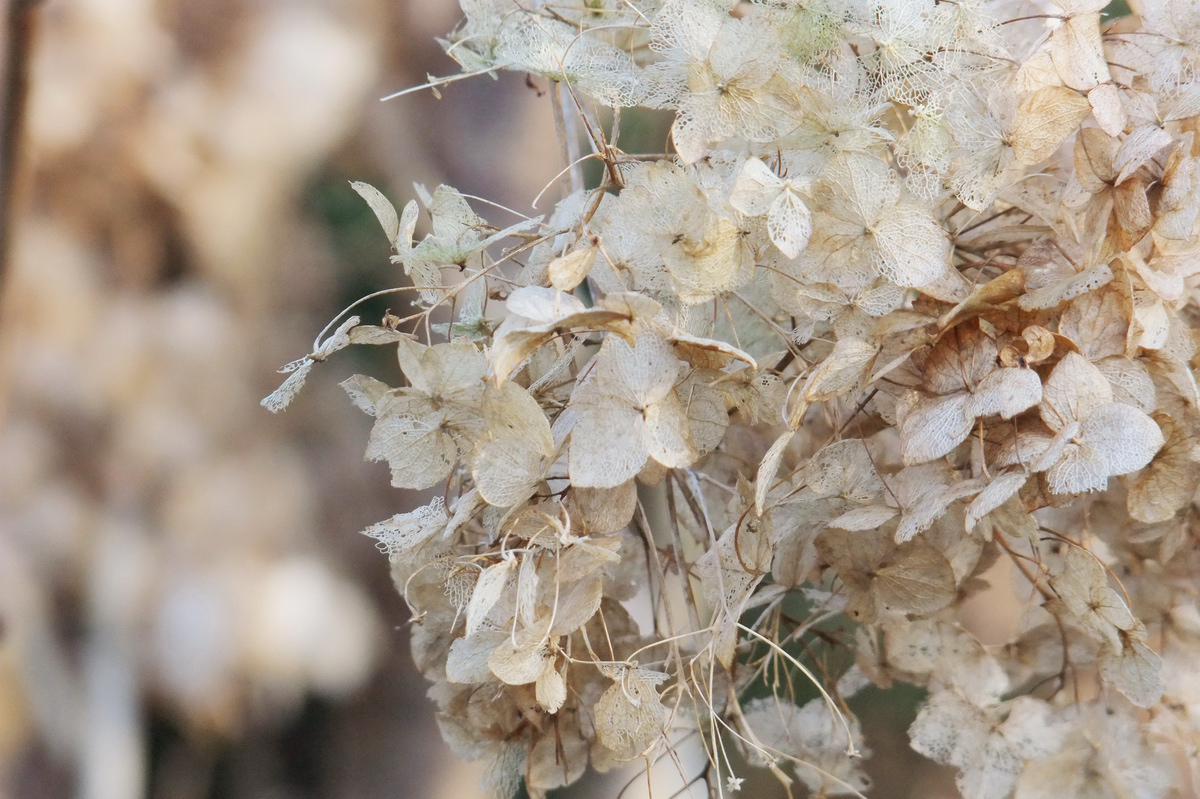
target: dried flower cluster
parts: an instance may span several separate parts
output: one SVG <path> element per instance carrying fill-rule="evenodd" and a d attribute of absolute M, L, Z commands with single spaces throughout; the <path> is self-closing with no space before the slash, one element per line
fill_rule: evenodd
<path fill-rule="evenodd" d="M 466 19 L 444 44 L 467 74 L 514 69 L 550 81 L 568 151 L 585 128 L 603 177 L 594 189 L 572 184 L 551 214 L 504 227 L 485 222 L 455 188 L 417 189 L 432 231 L 418 240 L 416 200 L 398 213 L 379 191 L 359 183 L 413 285 L 419 312 L 372 327 L 351 316 L 301 360 L 267 407 L 283 408 L 316 362 L 353 343 L 396 347 L 406 386 L 357 375 L 343 384 L 356 405 L 375 419 L 366 454 L 389 465 L 395 487 L 438 490 L 432 503 L 371 526 L 414 613 L 413 644 L 447 739 L 466 757 L 487 759 L 491 788 L 507 797 L 523 782 L 533 797 L 624 760 L 661 758 L 686 740 L 706 747 L 709 794 L 738 790 L 746 761 L 822 796 L 861 795 L 868 744 L 845 701 L 867 684 L 915 683 L 929 694 L 909 732 L 915 750 L 955 769 L 965 799 L 1165 796 L 1200 764 L 1200 609 L 1193 498 L 1200 483 L 1200 396 L 1194 376 L 1200 99 L 1200 6 L 1190 0 L 1143 0 L 1137 17 L 1105 19 L 1106 0 L 775 0 L 578 0 L 549 4 L 462 0 Z M 962 602 L 988 585 L 979 576 L 1002 558 L 1012 562 L 1025 612 L 1007 645 L 985 646 L 960 622 Z M 672 154 L 627 154 L 617 146 L 620 107 L 673 108 Z M 606 130 L 596 104 L 618 108 Z"/>

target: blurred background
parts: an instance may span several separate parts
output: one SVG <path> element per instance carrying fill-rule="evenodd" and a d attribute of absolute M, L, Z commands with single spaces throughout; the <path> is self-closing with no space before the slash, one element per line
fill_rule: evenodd
<path fill-rule="evenodd" d="M 475 798 L 479 769 L 448 754 L 409 656 L 406 610 L 390 584 L 386 561 L 358 531 L 419 501 L 388 486 L 387 466 L 363 461 L 370 419 L 352 408 L 336 383 L 358 370 L 398 382 L 398 369 L 388 353 L 347 351 L 316 370 L 290 411 L 276 418 L 257 405 L 280 381 L 277 367 L 304 354 L 328 319 L 359 296 L 403 281 L 373 215 L 347 184 L 352 179 L 373 182 L 400 206 L 413 197 L 412 182 L 449 185 L 523 210 L 562 165 L 545 87 L 514 74 L 454 84 L 439 102 L 426 91 L 381 104 L 377 98 L 457 69 L 433 40 L 456 25 L 461 12 L 450 0 L 2 0 L 2 153 L 15 153 L 14 169 L 0 169 L 0 200 L 10 209 L 0 236 L 0 599 L 0 797 L 18 799 Z M 949 771 L 920 763 L 903 735 L 921 695 L 911 692 L 864 706 L 878 796 L 953 796 Z M 571 789 L 570 796 L 617 795 L 621 780 Z M 368 322 L 403 302 L 386 296 L 362 309 Z M 513 220 L 481 206 L 484 216 L 507 225 Z"/>
<path fill-rule="evenodd" d="M 0 305 L 0 796 L 24 799 L 171 797 L 472 797 L 477 773 L 446 752 L 408 653 L 408 614 L 389 582 L 386 561 L 358 531 L 411 505 L 414 498 L 389 487 L 386 465 L 362 461 L 370 420 L 350 406 L 336 382 L 356 371 L 397 372 L 393 358 L 365 364 L 352 352 L 317 371 L 290 411 L 276 418 L 257 405 L 281 380 L 275 369 L 306 352 L 325 321 L 359 295 L 401 282 L 382 231 L 347 181 L 367 179 L 402 203 L 413 197 L 412 182 L 441 183 L 523 208 L 558 169 L 550 109 L 516 76 L 451 87 L 439 103 L 426 92 L 381 104 L 377 98 L 457 69 L 433 40 L 456 25 L 461 13 L 451 0 L 8 0 L 2 6 L 5 50 L 5 89 L 26 87 L 24 120 L 5 110 L 5 147 L 19 141 L 19 161 L 0 186 L 11 209 Z M 365 309 L 366 319 L 380 318 L 391 300 Z"/>

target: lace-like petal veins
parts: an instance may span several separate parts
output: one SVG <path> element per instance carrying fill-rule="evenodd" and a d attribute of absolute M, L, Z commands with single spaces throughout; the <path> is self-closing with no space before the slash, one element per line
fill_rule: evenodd
<path fill-rule="evenodd" d="M 1064 556 L 1061 571 L 1050 579 L 1050 584 L 1066 612 L 1089 636 L 1115 650 L 1121 650 L 1120 635 L 1123 631 L 1132 630 L 1138 623 L 1117 593 L 1108 587 L 1106 570 L 1096 556 L 1090 552 L 1073 546 Z"/>
<path fill-rule="evenodd" d="M 1088 115 L 1092 111 L 1088 100 L 1077 92 L 1061 86 L 1049 86 L 1038 90 L 1024 100 L 1018 108 L 1010 134 L 1011 146 L 1019 163 L 1033 166 L 1049 158 Z"/>
<path fill-rule="evenodd" d="M 984 487 L 981 479 L 964 480 L 958 479 L 941 464 L 935 463 L 907 466 L 888 480 L 891 494 L 902 509 L 902 517 L 895 534 L 896 543 L 903 543 L 931 526 L 946 510 L 956 500 L 978 493 Z"/>
<path fill-rule="evenodd" d="M 1109 475 L 1108 465 L 1102 453 L 1069 442 L 1058 459 L 1047 471 L 1047 478 L 1051 491 L 1057 494 L 1069 494 L 1103 490 L 1107 486 Z"/>
<path fill-rule="evenodd" d="M 277 389 L 261 401 L 261 406 L 273 413 L 279 413 L 287 408 L 303 387 L 314 365 L 314 361 L 310 358 L 304 358 Z"/>
<path fill-rule="evenodd" d="M 949 269 L 950 244 L 946 232 L 934 217 L 922 207 L 907 205 L 897 205 L 870 230 L 874 248 L 874 266 L 880 275 L 902 287 L 919 288 L 935 281 Z"/>
<path fill-rule="evenodd" d="M 459 445 L 446 425 L 444 415 L 436 412 L 419 418 L 403 414 L 403 404 L 399 409 L 394 399 L 381 406 L 378 418 L 371 432 L 365 457 L 371 461 L 387 460 L 392 475 L 391 484 L 397 488 L 420 489 L 427 488 L 441 481 L 450 473 L 459 457 Z"/>
<path fill-rule="evenodd" d="M 666 340 L 656 333 L 641 333 L 636 336 L 636 346 L 631 346 L 622 339 L 614 336 L 607 336 L 601 348 L 601 363 L 596 379 L 613 381 L 614 388 L 634 407 L 644 407 L 662 399 L 673 389 L 683 366 Z"/>
<path fill-rule="evenodd" d="M 1152 158 L 1173 142 L 1172 136 L 1165 130 L 1157 125 L 1146 125 L 1135 130 L 1122 142 L 1113 159 L 1113 169 L 1118 173 L 1115 181 L 1116 185 L 1123 183 Z"/>
<path fill-rule="evenodd" d="M 965 799 L 1004 799 L 1011 795 L 1026 764 L 1019 743 L 1010 740 L 985 710 L 975 707 L 946 690 L 935 695 L 921 711 L 909 731 L 913 748 L 938 762 L 959 767 L 956 784 Z"/>
<path fill-rule="evenodd" d="M 707 302 L 717 295 L 738 289 L 754 277 L 754 253 L 745 245 L 738 227 L 728 219 L 718 218 L 708 229 L 700 241 L 685 240 L 670 246 L 662 252 L 662 260 L 674 281 L 680 301 L 691 305 Z"/>
<path fill-rule="evenodd" d="M 529 498 L 543 477 L 555 450 L 549 422 L 536 401 L 524 389 L 509 381 L 500 389 L 490 389 L 484 393 L 483 412 L 485 426 L 483 436 L 477 445 L 472 464 L 472 475 L 480 494 L 489 504 L 499 507 L 510 507 Z"/>
<path fill-rule="evenodd" d="M 356 407 L 371 416 L 375 416 L 377 405 L 391 389 L 388 385 L 374 378 L 363 375 L 354 375 L 340 384 Z"/>
<path fill-rule="evenodd" d="M 630 669 L 626 673 L 617 675 L 617 681 L 606 690 L 594 707 L 595 728 L 600 743 L 607 748 L 620 760 L 631 760 L 651 747 L 662 734 L 669 717 L 669 711 L 660 700 L 654 685 L 666 676 L 640 669 Z"/>
<path fill-rule="evenodd" d="M 635 477 L 645 464 L 648 453 L 644 418 L 637 410 L 614 403 L 579 406 L 580 417 L 572 431 L 568 453 L 570 477 L 573 485 L 598 488 L 613 488 Z"/>
<path fill-rule="evenodd" d="M 964 441 L 972 432 L 975 415 L 967 410 L 972 397 L 964 392 L 945 397 L 936 397 L 921 399 L 915 408 L 904 415 L 899 426 L 902 443 L 902 458 L 905 464 L 912 465 L 926 463 L 947 454 Z"/>
<path fill-rule="evenodd" d="M 812 231 L 812 213 L 797 192 L 788 187 L 782 190 L 771 205 L 767 220 L 768 235 L 779 250 L 789 258 L 795 258 L 806 247 Z"/>
<path fill-rule="evenodd" d="M 1139 635 L 1122 634 L 1122 645 L 1117 652 L 1107 652 L 1100 662 L 1100 672 L 1102 679 L 1115 687 L 1135 705 L 1142 708 L 1151 708 L 1159 702 L 1167 687 L 1160 674 L 1162 662 L 1158 654 L 1144 643 L 1144 631 Z"/>
<path fill-rule="evenodd" d="M 261 406 L 273 413 L 279 413 L 287 407 L 302 388 L 315 363 L 325 360 L 352 343 L 350 333 L 351 329 L 359 325 L 360 318 L 352 315 L 342 322 L 337 329 L 321 342 L 315 351 L 309 355 L 292 362 L 280 369 L 279 373 L 290 373 L 288 378 L 271 394 L 260 402 Z"/>
<path fill-rule="evenodd" d="M 362 531 L 364 535 L 376 539 L 378 548 L 387 555 L 392 562 L 398 562 L 411 556 L 444 530 L 449 520 L 442 497 L 437 497 L 429 505 L 421 506 L 411 512 L 395 515 L 387 520 L 374 524 Z"/>
<path fill-rule="evenodd" d="M 1144 523 L 1156 523 L 1168 521 L 1189 504 L 1200 485 L 1200 465 L 1197 461 L 1197 441 L 1194 435 L 1189 435 L 1185 426 L 1166 416 L 1156 416 L 1155 420 L 1165 432 L 1166 443 L 1146 469 L 1139 475 L 1130 488 L 1127 500 L 1130 516 Z"/>
<path fill-rule="evenodd" d="M 738 211 L 752 217 L 766 215 L 783 188 L 783 182 L 761 159 L 751 158 L 746 161 L 731 192 L 729 199 L 730 205 Z"/>
<path fill-rule="evenodd" d="M 816 454 L 801 473 L 804 484 L 819 497 L 843 497 L 859 503 L 869 502 L 884 493 L 884 485 L 873 465 L 869 454 L 862 440 L 848 439 L 827 445 Z"/>
<path fill-rule="evenodd" d="M 449 682 L 460 684 L 475 684 L 492 681 L 494 677 L 486 662 L 491 654 L 509 635 L 508 631 L 483 629 L 469 636 L 455 639 L 451 645 L 446 664 L 446 677 Z"/>
<path fill-rule="evenodd" d="M 1050 469 L 1047 476 L 1054 493 L 1076 493 L 1105 489 L 1109 476 L 1126 474 L 1146 466 L 1164 444 L 1162 432 L 1152 419 L 1133 407 L 1119 403 L 1110 403 L 1093 411 L 1082 424 L 1077 439 L 1067 446 L 1058 462 Z"/>
<path fill-rule="evenodd" d="M 1041 418 L 1055 433 L 1071 422 L 1082 422 L 1096 408 L 1112 402 L 1113 397 L 1110 385 L 1098 369 L 1077 353 L 1069 353 L 1055 367 L 1043 388 L 1043 397 L 1040 409 Z"/>
<path fill-rule="evenodd" d="M 1110 356 L 1125 355 L 1129 328 L 1129 319 L 1133 312 L 1130 294 L 1116 282 L 1074 299 L 1060 317 L 1059 333 L 1068 337 L 1079 347 L 1079 352 L 1094 363 Z"/>

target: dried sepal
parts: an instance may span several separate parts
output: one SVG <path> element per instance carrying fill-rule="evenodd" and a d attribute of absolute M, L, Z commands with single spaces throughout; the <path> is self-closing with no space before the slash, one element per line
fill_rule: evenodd
<path fill-rule="evenodd" d="M 594 264 L 597 256 L 597 250 L 595 246 L 588 245 L 572 251 L 550 262 L 547 268 L 550 282 L 555 289 L 565 292 L 571 291 L 584 280 Z"/>
<path fill-rule="evenodd" d="M 1165 414 L 1156 414 L 1153 418 L 1164 432 L 1165 444 L 1146 468 L 1131 484 L 1127 500 L 1129 512 L 1134 519 L 1146 523 L 1164 522 L 1172 518 L 1190 503 L 1200 486 L 1200 442 L 1196 434 L 1195 419 L 1190 417 L 1176 420 Z"/>
<path fill-rule="evenodd" d="M 449 520 L 442 497 L 437 497 L 427 505 L 419 507 L 411 512 L 395 515 L 389 519 L 372 525 L 361 532 L 376 540 L 378 548 L 394 562 L 402 561 L 411 557 L 444 531 Z"/>
<path fill-rule="evenodd" d="M 598 741 L 613 753 L 618 760 L 631 760 L 649 749 L 663 735 L 670 711 L 660 700 L 656 686 L 668 678 L 666 674 L 642 668 L 618 666 L 611 669 L 610 674 L 614 682 L 596 702 L 593 712 Z"/>
<path fill-rule="evenodd" d="M 555 446 L 549 422 L 538 403 L 522 387 L 508 381 L 502 387 L 486 390 L 483 395 L 483 434 L 472 455 L 472 476 L 481 495 L 489 504 L 501 507 L 510 507 L 529 498 L 542 480 L 555 452 Z"/>
<path fill-rule="evenodd" d="M 358 181 L 351 181 L 350 185 L 368 204 L 382 227 L 390 245 L 395 246 L 400 239 L 401 224 L 395 208 L 383 193 L 370 184 Z"/>
<path fill-rule="evenodd" d="M 793 430 L 798 429 L 809 404 L 827 400 L 858 390 L 865 384 L 879 351 L 878 345 L 870 341 L 856 338 L 839 339 L 831 353 L 808 375 L 800 389 L 800 399 L 790 412 L 789 425 Z"/>
<path fill-rule="evenodd" d="M 1048 159 L 1089 114 L 1092 110 L 1087 99 L 1078 93 L 1062 86 L 1049 86 L 1038 90 L 1024 100 L 1018 108 L 1010 134 L 1012 147 L 1017 160 L 1025 165 L 1034 165 Z"/>
<path fill-rule="evenodd" d="M 483 569 L 476 582 L 467 608 L 466 621 L 466 633 L 469 638 L 483 626 L 488 614 L 504 594 L 504 590 L 513 570 L 514 561 L 506 558 Z"/>
<path fill-rule="evenodd" d="M 318 344 L 313 352 L 282 367 L 278 372 L 290 375 L 274 392 L 260 402 L 260 405 L 273 413 L 278 413 L 285 410 L 302 388 L 315 363 L 325 360 L 352 343 L 350 332 L 360 323 L 360 318 L 352 315 L 342 322 L 336 330 Z"/>
<path fill-rule="evenodd" d="M 1132 406 L 1113 401 L 1113 393 L 1109 383 L 1098 369 L 1076 353 L 1069 353 L 1054 369 L 1045 385 L 1043 402 L 1040 407 L 1041 418 L 1056 436 L 1040 445 L 1040 452 L 1032 463 L 1034 470 L 1046 471 L 1051 490 L 1060 494 L 1076 493 L 1104 489 L 1110 476 L 1131 473 L 1146 466 L 1164 444 L 1163 433 L 1150 417 Z"/>
<path fill-rule="evenodd" d="M 388 461 L 398 487 L 444 484 L 445 501 L 371 526 L 415 615 L 414 653 L 455 745 L 485 760 L 490 786 L 537 796 L 576 780 L 589 762 L 598 770 L 670 747 L 697 728 L 734 736 L 711 750 L 708 790 L 741 787 L 724 751 L 736 738 L 750 763 L 825 796 L 865 790 L 865 776 L 842 744 L 862 731 L 823 702 L 794 705 L 785 696 L 806 661 L 824 667 L 829 691 L 909 682 L 930 692 L 910 732 L 915 749 L 954 768 L 965 799 L 1042 799 L 1109 793 L 1159 799 L 1176 780 L 1147 737 L 1166 747 L 1191 740 L 1188 663 L 1200 649 L 1189 544 L 1200 475 L 1193 320 L 1197 209 L 1197 16 L 1186 3 L 1145 0 L 1130 19 L 1105 18 L 1106 0 L 1055 0 L 1035 14 L 1013 2 L 735 3 L 716 0 L 518 6 L 472 0 L 446 48 L 469 71 L 511 69 L 569 83 L 571 101 L 672 109 L 675 158 L 623 154 L 588 109 L 584 125 L 605 171 L 600 188 L 570 190 L 547 219 L 494 228 L 452 187 L 424 190 L 398 214 L 378 191 L 359 185 L 417 291 L 423 319 L 343 326 L 300 361 L 269 405 L 283 406 L 316 362 L 349 344 L 395 345 L 406 383 L 397 389 L 360 374 L 343 384 L 355 405 L 375 419 L 367 455 Z M 1025 614 L 1010 640 L 985 647 L 954 620 L 983 589 L 997 560 L 1012 561 Z M 429 211 L 430 235 L 414 238 L 421 204 Z M 409 330 L 453 339 L 426 347 Z M 747 698 L 763 684 L 780 688 L 776 697 Z"/>
<path fill-rule="evenodd" d="M 617 336 L 606 337 L 597 356 L 593 375 L 575 389 L 570 404 L 579 417 L 571 435 L 569 451 L 569 473 L 574 484 L 587 487 L 606 488 L 618 486 L 637 475 L 650 456 L 665 466 L 676 468 L 689 465 L 695 456 L 685 408 L 673 388 L 683 368 L 665 339 L 657 333 L 647 332 L 636 335 L 636 346 L 630 346 Z"/>

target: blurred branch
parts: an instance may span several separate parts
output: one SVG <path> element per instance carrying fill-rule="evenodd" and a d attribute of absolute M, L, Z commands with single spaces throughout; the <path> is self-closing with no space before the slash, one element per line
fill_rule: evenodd
<path fill-rule="evenodd" d="M 23 126 L 28 87 L 29 57 L 32 50 L 36 21 L 36 13 L 42 0 L 1 0 L 3 11 L 3 72 L 0 76 L 0 291 L 2 291 L 8 274 L 12 227 Z"/>

